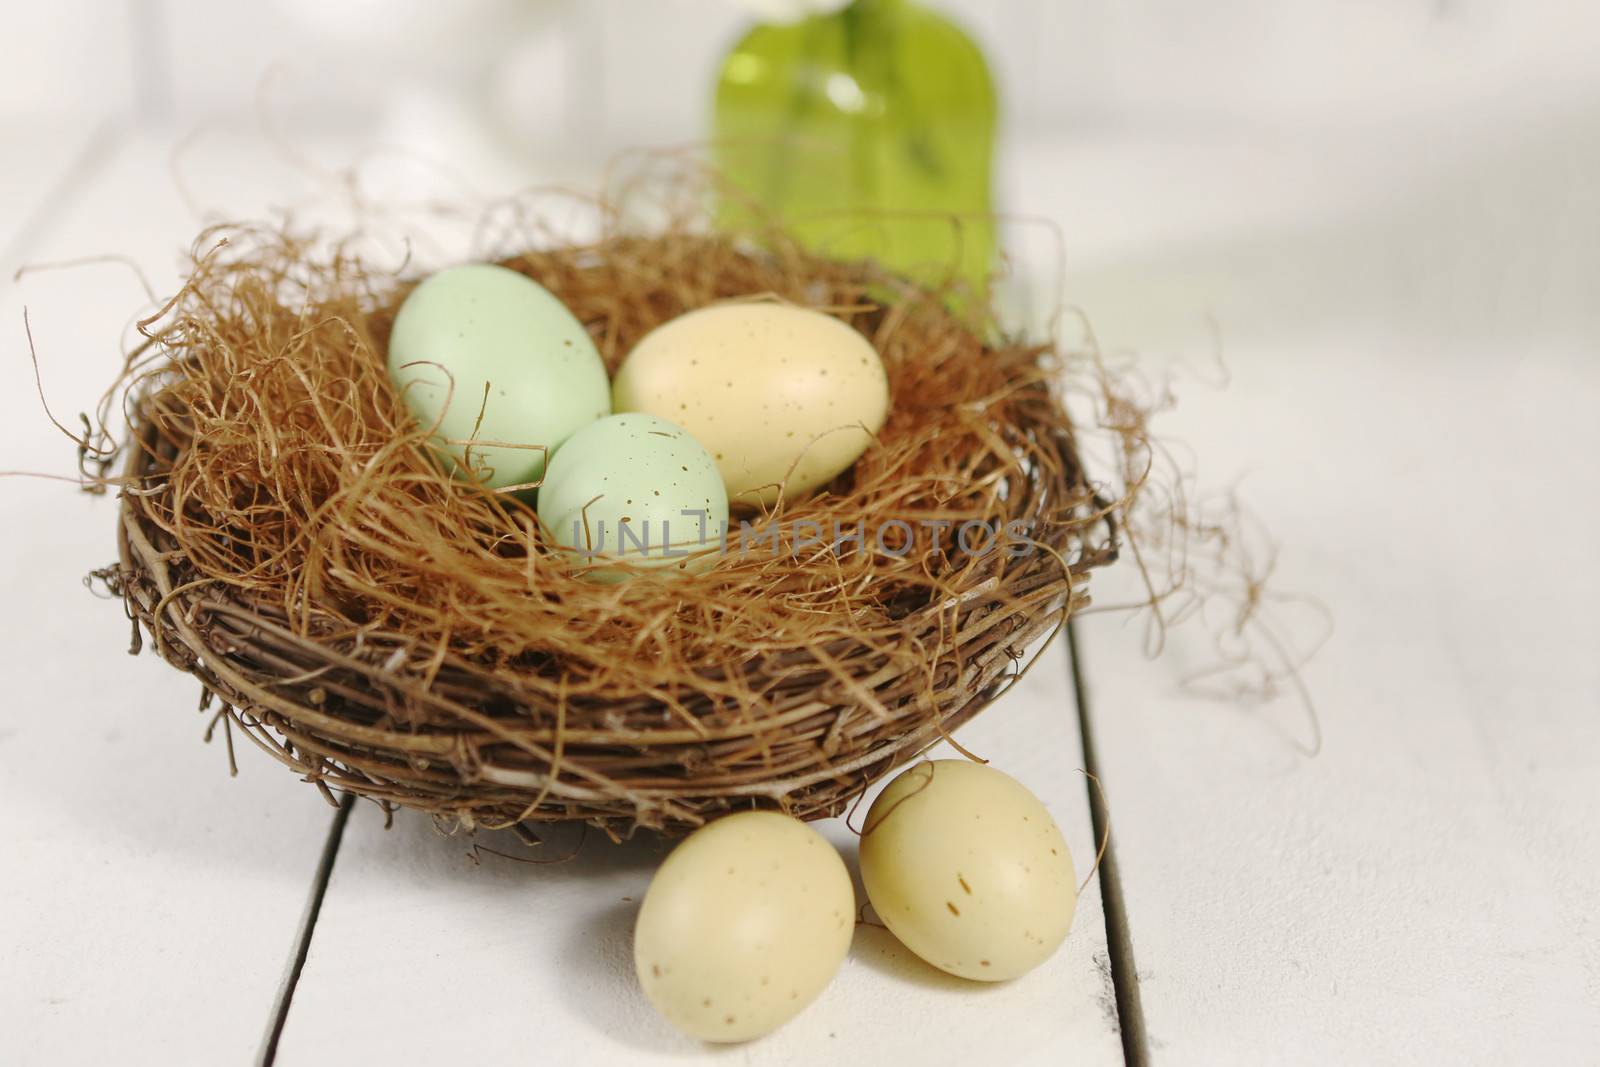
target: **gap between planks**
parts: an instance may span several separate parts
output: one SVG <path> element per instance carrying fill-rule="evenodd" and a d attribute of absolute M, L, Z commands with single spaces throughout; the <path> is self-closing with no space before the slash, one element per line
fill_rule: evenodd
<path fill-rule="evenodd" d="M 4 287 L 38 242 L 81 197 L 91 181 L 108 165 L 131 132 L 124 118 L 111 117 L 97 124 L 29 219 L 0 250 L 0 288 Z M 355 801 L 354 794 L 345 794 L 331 820 L 286 971 L 273 1004 L 258 1063 L 264 1067 L 272 1066 L 296 986 L 308 956 L 309 948 L 346 825 Z"/>
<path fill-rule="evenodd" d="M 306 906 L 295 939 L 293 952 L 272 1008 L 258 1063 L 262 1067 L 272 1067 L 300 977 L 307 960 L 311 943 L 348 820 L 355 803 L 355 795 L 346 792 L 333 816 L 312 883 Z"/>
<path fill-rule="evenodd" d="M 1125 1060 L 1129 1067 L 1149 1067 L 1149 1051 L 1132 943 L 1113 840 L 1108 836 L 1109 815 L 1103 789 L 1095 787 L 1095 779 L 1103 780 L 1094 741 L 1090 708 L 1074 622 L 1069 620 L 1066 626 L 1072 690 L 1077 708 L 1085 768 L 1094 779 L 1085 778 L 1095 841 L 1106 841 L 1105 850 L 1098 869 L 1111 976 Z"/>
<path fill-rule="evenodd" d="M 1131 1067 L 1148 1067 L 1149 1055 L 1132 944 L 1113 841 L 1106 836 L 1109 817 L 1101 790 L 1087 777 L 1085 782 L 1095 840 L 1106 839 L 1106 850 L 1098 868 L 1111 976 L 1125 1061 Z M 262 1067 L 273 1067 L 279 1043 L 306 960 L 349 817 L 355 803 L 354 794 L 345 794 L 331 822 L 295 941 L 294 950 L 273 1008 L 258 1064 Z M 1085 770 L 1099 779 L 1100 774 L 1081 659 L 1074 626 L 1069 621 L 1067 632 L 1072 692 L 1077 708 Z"/>
<path fill-rule="evenodd" d="M 106 167 L 128 135 L 126 123 L 121 117 L 111 117 L 102 120 L 94 127 L 46 195 L 31 212 L 30 216 L 0 249 L 0 287 L 11 285 L 17 270 L 26 265 L 25 258 L 63 215 L 81 199 L 91 181 Z"/>

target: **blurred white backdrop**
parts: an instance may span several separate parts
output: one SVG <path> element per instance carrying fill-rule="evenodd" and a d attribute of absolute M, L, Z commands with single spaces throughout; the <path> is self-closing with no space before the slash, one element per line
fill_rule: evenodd
<path fill-rule="evenodd" d="M 1215 323 L 1230 337 L 1339 328 L 1353 316 L 1467 341 L 1481 351 L 1544 336 L 1586 341 L 1600 333 L 1600 307 L 1592 300 L 1600 249 L 1580 238 L 1600 217 L 1600 67 L 1590 55 L 1600 35 L 1600 7 L 1578 0 L 922 0 L 962 21 L 987 51 L 1003 103 L 997 207 L 1048 223 L 1013 227 L 1003 241 L 1050 306 L 1062 293 L 1091 310 L 1104 339 L 1144 351 L 1207 349 Z M 140 197 L 176 187 L 194 222 L 254 210 L 255 195 L 287 208 L 383 150 L 362 176 L 362 193 L 392 201 L 487 196 L 555 182 L 593 190 L 604 163 L 625 149 L 698 143 L 707 137 L 711 90 L 719 62 L 751 17 L 747 0 L 127 0 L 0 1 L 0 235 L 0 268 L 15 269 L 64 174 L 88 174 L 96 157 L 137 143 L 149 159 L 139 174 Z M 127 248 L 132 234 L 110 231 L 82 247 L 51 248 L 61 256 Z M 1242 315 L 1239 293 L 1269 294 Z"/>
<path fill-rule="evenodd" d="M 0 117 L 45 120 L 116 116 L 176 126 L 249 115 L 265 107 L 283 122 L 366 126 L 400 136 L 466 109 L 532 153 L 581 148 L 601 154 L 624 146 L 701 138 L 714 65 L 749 15 L 731 0 L 265 0 L 247 4 L 212 0 L 3 0 L 0 40 Z M 1053 131 L 1128 119 L 1178 123 L 1345 124 L 1364 121 L 1526 112 L 1558 106 L 1600 83 L 1592 52 L 1600 17 L 1582 0 L 1066 0 L 931 0 L 966 23 L 990 54 L 1013 132 Z"/>

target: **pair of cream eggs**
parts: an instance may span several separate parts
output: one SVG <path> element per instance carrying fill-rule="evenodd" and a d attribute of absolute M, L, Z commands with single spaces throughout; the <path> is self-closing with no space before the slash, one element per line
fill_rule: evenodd
<path fill-rule="evenodd" d="M 505 267 L 476 263 L 436 272 L 411 291 L 397 312 L 387 347 L 389 371 L 411 412 L 455 475 L 501 492 L 538 486 L 538 517 L 561 545 L 648 566 L 675 564 L 684 569 L 727 520 L 730 503 L 757 506 L 800 495 L 835 478 L 863 453 L 886 418 L 890 394 L 882 361 L 866 338 L 843 322 L 817 311 L 768 302 L 728 303 L 695 310 L 662 324 L 637 343 L 612 380 L 585 327 L 558 298 L 533 280 Z"/>
<path fill-rule="evenodd" d="M 795 818 L 768 810 L 722 816 L 694 832 L 670 854 L 656 874 L 641 904 L 634 937 L 635 969 L 648 1000 L 672 1025 L 692 1036 L 715 1042 L 743 1041 L 766 1034 L 796 1015 L 827 986 L 847 956 L 856 921 L 855 889 L 839 853 L 817 832 Z M 1078 893 L 1073 863 L 1062 834 L 1041 802 L 1018 781 L 985 765 L 961 759 L 917 763 L 890 783 L 869 808 L 859 843 L 860 872 L 868 898 L 888 929 L 921 959 L 951 974 L 983 982 L 1020 977 L 1049 958 L 1069 933 Z"/>

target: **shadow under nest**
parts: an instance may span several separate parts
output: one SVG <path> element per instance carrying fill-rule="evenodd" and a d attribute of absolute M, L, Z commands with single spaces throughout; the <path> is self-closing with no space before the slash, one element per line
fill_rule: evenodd
<path fill-rule="evenodd" d="M 203 682 L 202 706 L 311 781 L 469 828 L 576 819 L 623 837 L 639 826 L 681 833 L 726 810 L 770 806 L 807 819 L 838 814 L 870 783 L 974 716 L 1018 676 L 1026 651 L 1085 603 L 1088 572 L 1116 558 L 1117 527 L 1083 470 L 1056 383 L 1063 369 L 1048 345 L 984 341 L 932 295 L 865 263 L 836 263 L 781 243 L 758 251 L 726 238 L 681 232 L 534 252 L 503 261 L 549 288 L 587 326 L 610 370 L 649 329 L 685 311 L 730 298 L 774 298 L 830 311 L 867 336 L 883 358 L 892 393 L 889 420 L 856 465 L 818 492 L 742 518 L 757 534 L 743 553 L 737 539 L 705 574 L 643 574 L 613 586 L 586 581 L 549 543 L 527 501 L 454 481 L 435 461 L 389 379 L 384 354 L 390 319 L 411 284 L 339 248 L 324 253 L 280 230 L 230 227 L 201 236 L 190 282 L 151 320 L 115 391 L 126 412 L 118 564 L 99 572 L 162 657 Z M 824 535 L 814 544 L 788 534 L 810 525 Z"/>

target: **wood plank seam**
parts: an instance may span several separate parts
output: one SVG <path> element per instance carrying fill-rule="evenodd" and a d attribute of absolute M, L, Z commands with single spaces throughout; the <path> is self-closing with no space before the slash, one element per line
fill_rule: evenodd
<path fill-rule="evenodd" d="M 94 178 L 108 165 L 129 132 L 124 121 L 118 117 L 109 117 L 96 126 L 43 200 L 0 252 L 1 286 L 8 285 L 30 251 L 75 202 L 83 197 Z"/>
<path fill-rule="evenodd" d="M 1114 841 L 1107 834 L 1109 815 L 1103 791 L 1095 787 L 1094 780 L 1085 777 L 1095 841 L 1105 840 L 1105 848 L 1098 870 L 1111 975 L 1125 1060 L 1129 1067 L 1149 1067 L 1149 1052 L 1131 936 L 1115 853 Z M 1069 620 L 1066 634 L 1069 652 L 1072 691 L 1077 709 L 1085 769 L 1098 780 L 1101 776 L 1090 719 L 1091 715 L 1078 644 L 1073 623 Z"/>
<path fill-rule="evenodd" d="M 294 950 L 272 1009 L 258 1064 L 262 1067 L 271 1067 L 275 1060 L 278 1046 L 299 980 L 304 968 L 347 823 L 355 802 L 355 795 L 346 793 L 331 821 L 327 837 L 314 876 L 306 907 L 294 943 Z"/>
<path fill-rule="evenodd" d="M 133 73 L 134 109 L 143 125 L 154 125 L 171 116 L 175 97 L 174 64 L 171 60 L 170 42 L 173 36 L 169 16 L 173 14 L 165 0 L 136 0 L 130 5 L 131 23 L 128 38 Z"/>

